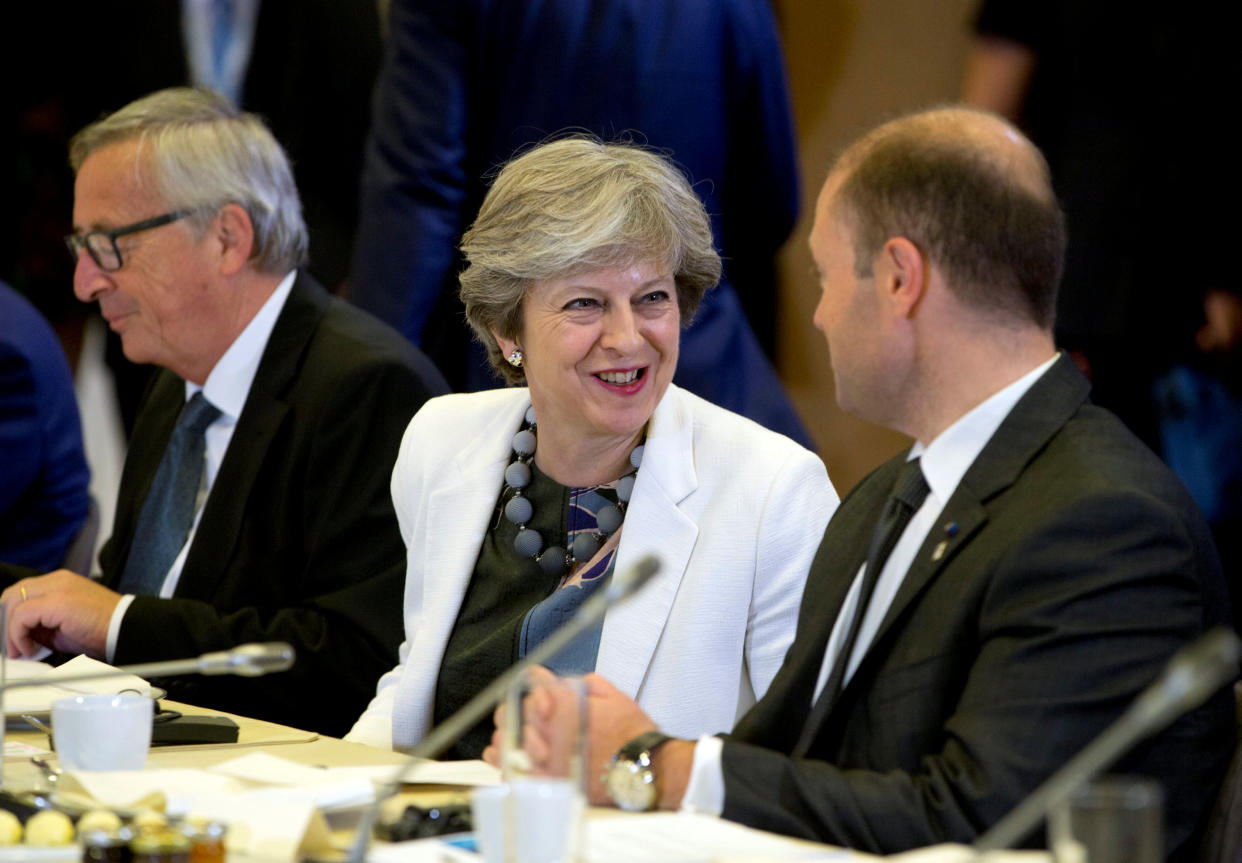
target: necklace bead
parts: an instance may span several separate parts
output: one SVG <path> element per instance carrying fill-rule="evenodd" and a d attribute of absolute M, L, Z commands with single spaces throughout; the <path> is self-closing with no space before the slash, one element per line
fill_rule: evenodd
<path fill-rule="evenodd" d="M 527 528 L 522 524 L 516 537 L 514 543 L 515 548 L 522 557 L 536 557 L 544 544 L 538 532 Z"/>
<path fill-rule="evenodd" d="M 631 453 L 628 460 L 634 470 L 618 480 L 616 486 L 618 504 L 607 504 L 596 513 L 597 532 L 582 531 L 575 536 L 568 550 L 555 545 L 544 549 L 542 535 L 527 526 L 534 516 L 534 506 L 522 492 L 532 481 L 530 462 L 535 454 L 537 442 L 534 410 L 531 406 L 525 413 L 526 426 L 515 434 L 512 443 L 514 459 L 504 470 L 504 495 L 512 494 L 502 508 L 504 517 L 519 528 L 513 544 L 519 556 L 533 558 L 547 576 L 562 575 L 577 563 L 588 561 L 599 551 L 606 539 L 620 529 L 624 519 L 624 511 L 632 495 L 637 471 L 641 463 L 644 447 L 641 443 Z"/>

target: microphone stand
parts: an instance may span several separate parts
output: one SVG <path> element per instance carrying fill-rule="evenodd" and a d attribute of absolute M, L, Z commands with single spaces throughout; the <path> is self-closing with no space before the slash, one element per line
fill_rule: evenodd
<path fill-rule="evenodd" d="M 218 675 L 229 674 L 252 677 L 287 670 L 295 662 L 295 650 L 290 644 L 279 642 L 241 645 L 229 651 L 211 652 L 187 659 L 141 663 L 70 675 L 48 677 L 44 676 L 13 681 L 7 681 L 7 608 L 0 602 L 0 753 L 2 753 L 7 720 L 4 713 L 4 695 L 8 690 L 114 678 L 123 676 L 164 677 L 189 674 Z M 0 754 L 0 788 L 3 788 L 2 758 Z"/>
<path fill-rule="evenodd" d="M 502 674 L 408 751 L 409 758 L 401 764 L 384 785 L 377 789 L 375 801 L 363 812 L 347 859 L 349 863 L 362 863 L 370 844 L 373 826 L 378 817 L 382 802 L 399 791 L 403 781 L 413 765 L 427 759 L 433 759 L 488 713 L 505 695 L 518 676 L 532 666 L 542 664 L 597 621 L 611 605 L 629 597 L 648 581 L 660 568 L 659 560 L 653 555 L 647 555 L 632 565 L 626 572 L 614 576 L 604 590 L 591 597 L 579 608 L 578 613 Z"/>
<path fill-rule="evenodd" d="M 1184 712 L 1198 706 L 1225 684 L 1236 680 L 1242 644 L 1234 633 L 1223 627 L 1212 630 L 1174 655 L 1159 678 L 1140 694 L 1125 713 L 976 841 L 973 848 L 978 853 L 1009 848 L 1023 839 L 1056 807 L 1063 803 L 1084 782 L 1109 767 L 1137 742 L 1162 729 Z"/>

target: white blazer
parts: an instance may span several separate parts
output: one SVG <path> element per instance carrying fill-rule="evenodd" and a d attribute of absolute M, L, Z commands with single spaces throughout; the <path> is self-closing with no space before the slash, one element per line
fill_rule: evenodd
<path fill-rule="evenodd" d="M 663 567 L 633 598 L 610 609 L 605 617 L 595 670 L 636 701 L 663 730 L 689 739 L 726 730 L 768 688 L 792 641 L 804 582 L 825 526 L 839 501 L 820 458 L 789 439 L 670 385 L 649 422 L 643 460 L 626 514 L 615 565 L 617 573 L 648 553 L 656 553 Z M 407 427 L 392 478 L 393 499 L 409 558 L 404 600 L 405 640 L 399 650 L 399 665 L 380 679 L 376 696 L 345 739 L 383 747 L 411 747 L 427 733 L 432 719 L 435 684 L 445 649 L 492 517 L 511 452 L 511 441 L 531 400 L 524 388 L 437 397 L 427 402 Z"/>

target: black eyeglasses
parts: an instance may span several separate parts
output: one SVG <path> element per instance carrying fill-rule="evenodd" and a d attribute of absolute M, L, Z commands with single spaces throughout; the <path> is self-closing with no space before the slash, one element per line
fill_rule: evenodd
<path fill-rule="evenodd" d="M 84 248 L 95 262 L 103 271 L 112 272 L 119 270 L 123 264 L 121 253 L 116 241 L 119 237 L 151 229 L 171 223 L 185 217 L 194 211 L 187 209 L 182 209 L 107 231 L 95 231 L 67 235 L 64 239 L 68 249 L 75 262 Z"/>

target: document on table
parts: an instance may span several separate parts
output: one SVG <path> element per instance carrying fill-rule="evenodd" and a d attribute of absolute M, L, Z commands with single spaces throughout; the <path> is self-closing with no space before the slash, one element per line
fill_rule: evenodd
<path fill-rule="evenodd" d="M 589 863 L 626 863 L 639 859 L 649 863 L 713 863 L 717 861 L 871 861 L 882 859 L 871 855 L 792 839 L 753 829 L 712 816 L 670 812 L 623 816 L 605 815 L 588 819 L 586 829 L 586 857 Z"/>
<path fill-rule="evenodd" d="M 318 805 L 325 807 L 365 803 L 373 799 L 375 786 L 389 783 L 398 765 L 347 766 L 341 767 L 313 767 L 296 763 L 267 753 L 255 752 L 235 758 L 211 768 L 214 772 L 262 784 L 316 789 L 322 792 Z M 497 784 L 500 780 L 500 770 L 482 761 L 439 762 L 427 761 L 412 765 L 403 780 L 404 784 L 422 784 L 476 786 Z"/>
<path fill-rule="evenodd" d="M 84 655 L 80 655 L 57 667 L 33 660 L 11 659 L 6 662 L 7 679 L 10 684 L 20 681 L 38 681 L 38 685 L 25 686 L 8 690 L 4 696 L 4 713 L 9 717 L 31 714 L 41 717 L 49 715 L 52 700 L 82 694 L 105 694 L 128 691 L 162 697 L 164 691 L 153 688 L 146 680 L 130 675 L 94 680 L 60 683 L 60 679 L 75 675 L 114 670 L 114 667 Z"/>

